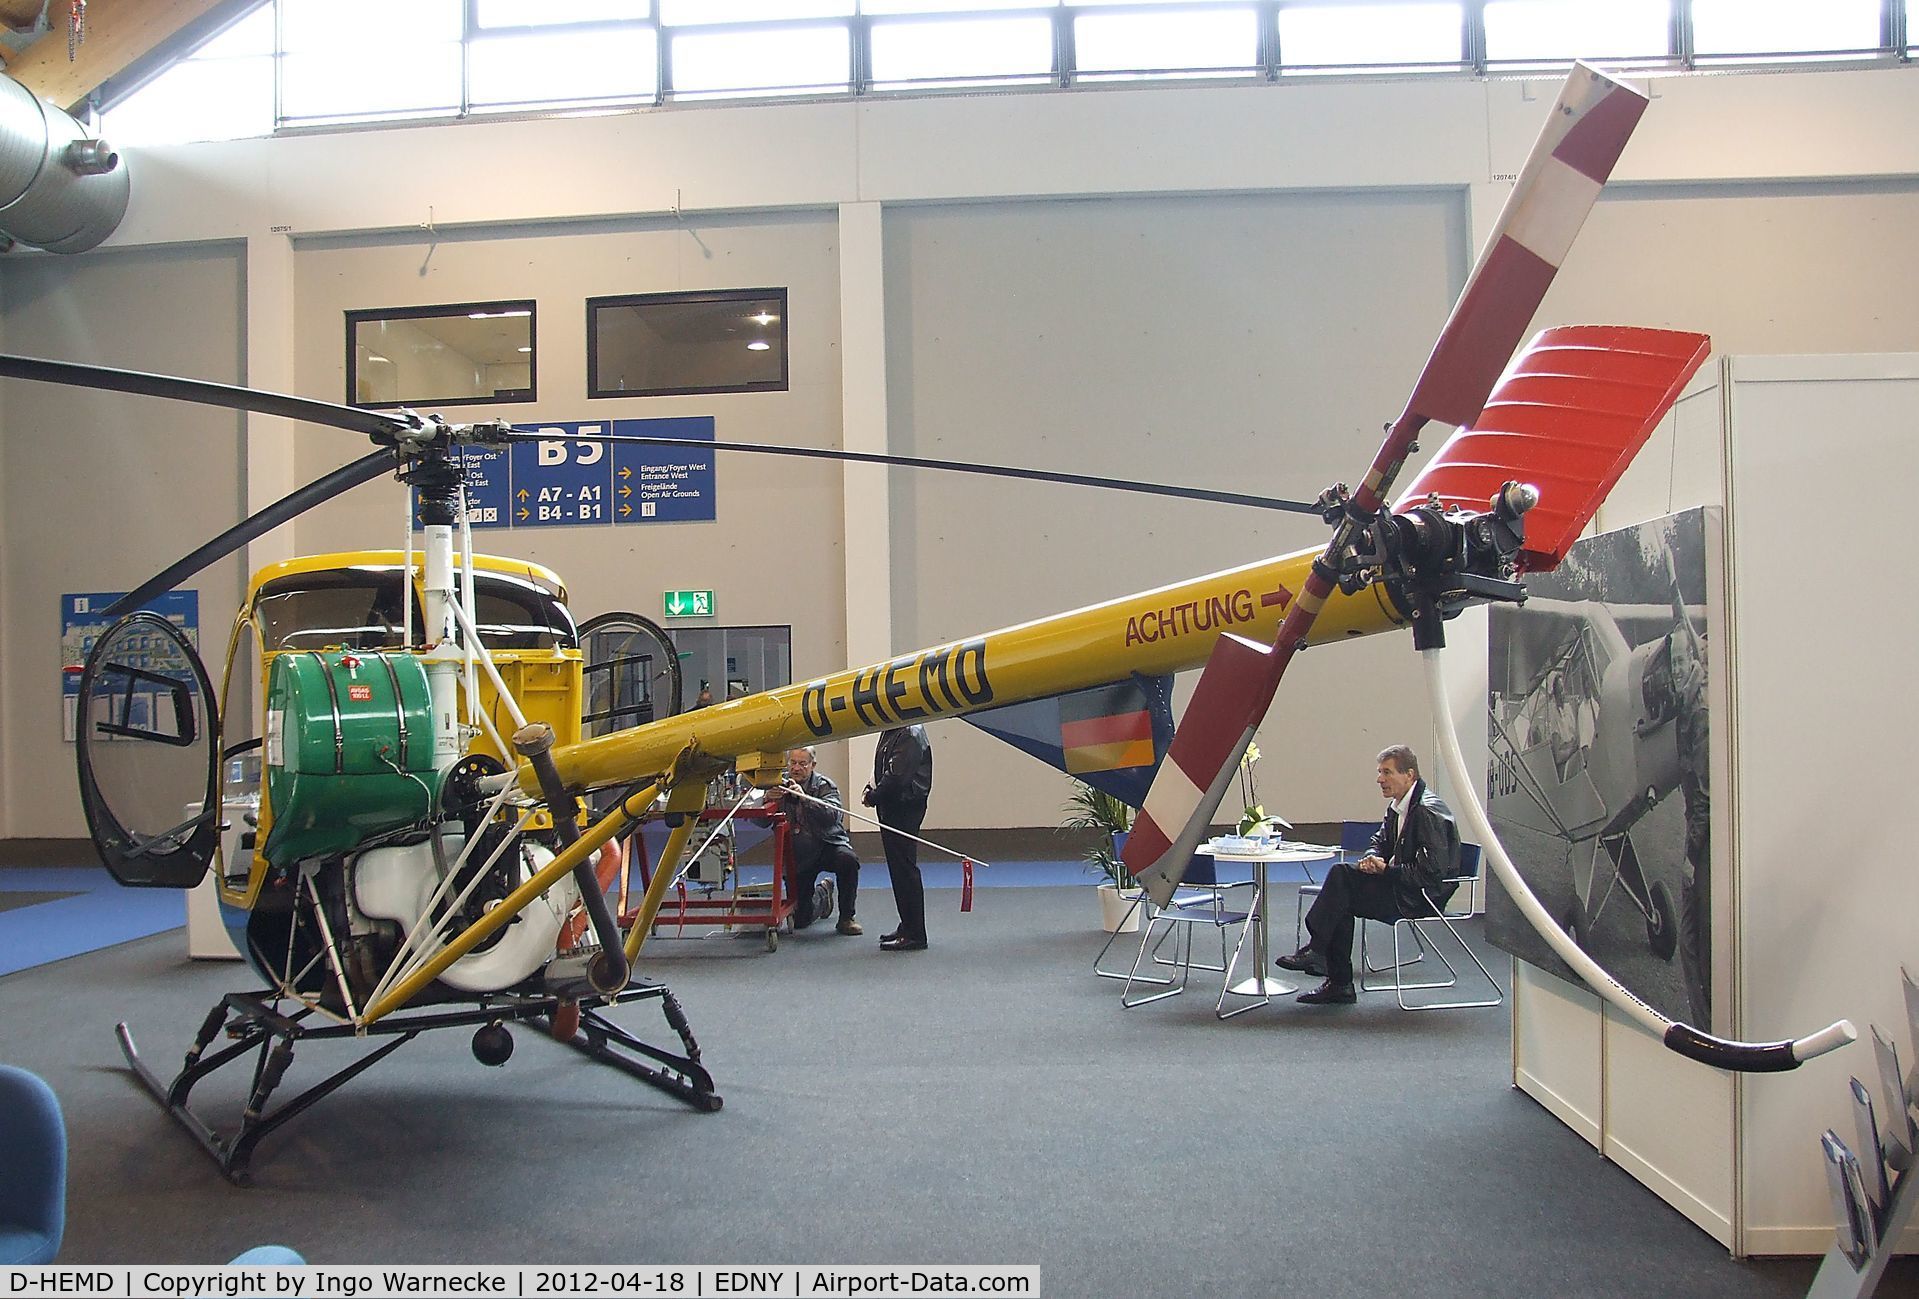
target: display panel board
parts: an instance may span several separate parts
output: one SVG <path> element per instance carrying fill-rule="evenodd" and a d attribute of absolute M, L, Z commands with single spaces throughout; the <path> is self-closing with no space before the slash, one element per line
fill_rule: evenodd
<path fill-rule="evenodd" d="M 1580 541 L 1556 572 L 1528 577 L 1525 605 L 1494 608 L 1490 619 L 1488 811 L 1495 830 L 1533 891 L 1581 946 L 1648 1004 L 1673 1019 L 1712 1025 L 1711 897 L 1711 884 L 1709 679 L 1714 628 L 1723 621 L 1722 511 L 1699 508 Z M 1520 959 L 1570 979 L 1572 974 L 1522 918 L 1505 889 L 1495 885 L 1488 893 L 1487 937 Z"/>

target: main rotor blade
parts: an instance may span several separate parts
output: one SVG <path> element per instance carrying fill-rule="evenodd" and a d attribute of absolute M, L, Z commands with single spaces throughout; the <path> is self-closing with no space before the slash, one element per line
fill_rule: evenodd
<path fill-rule="evenodd" d="M 1322 511 L 1314 504 L 1239 493 L 1017 467 L 833 449 L 622 434 L 571 436 L 559 440 L 699 449 L 905 467 L 1080 486 L 1254 508 L 1317 515 Z M 552 441 L 552 437 L 518 428 L 508 438 L 512 441 Z"/>
<path fill-rule="evenodd" d="M 1409 401 L 1407 413 L 1461 427 L 1473 423 L 1523 337 L 1558 269 L 1648 104 L 1646 95 L 1583 63 L 1576 63 L 1446 323 Z"/>
<path fill-rule="evenodd" d="M 0 376 L 178 400 L 223 408 L 280 416 L 361 433 L 389 442 L 409 425 L 400 419 L 377 412 L 320 401 L 206 381 L 0 353 Z"/>
<path fill-rule="evenodd" d="M 1396 420 L 1268 648 L 1221 636 L 1127 842 L 1124 864 L 1158 902 L 1172 895 L 1298 648 L 1303 645 L 1338 577 L 1340 561 L 1384 503 L 1423 426 L 1435 420 L 1466 426 L 1478 417 L 1645 108 L 1646 97 L 1585 64 L 1575 65 L 1402 413 Z"/>
<path fill-rule="evenodd" d="M 112 620 L 134 610 L 242 546 L 313 507 L 360 484 L 380 476 L 394 465 L 394 453 L 383 449 L 371 453 L 289 494 L 199 547 L 111 605 L 102 616 Z"/>

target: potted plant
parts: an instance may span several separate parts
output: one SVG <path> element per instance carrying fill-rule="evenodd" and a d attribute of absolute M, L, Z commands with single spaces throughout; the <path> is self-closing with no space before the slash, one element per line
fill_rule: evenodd
<path fill-rule="evenodd" d="M 1282 839 L 1284 830 L 1291 828 L 1291 823 L 1278 816 L 1268 814 L 1261 803 L 1257 789 L 1254 769 L 1261 756 L 1257 743 L 1250 743 L 1240 763 L 1238 775 L 1244 810 L 1238 822 L 1237 833 L 1242 838 Z"/>
<path fill-rule="evenodd" d="M 1138 928 L 1138 890 L 1120 857 L 1134 817 L 1134 809 L 1117 798 L 1080 781 L 1075 781 L 1073 791 L 1063 810 L 1065 817 L 1060 827 L 1062 831 L 1095 832 L 1097 837 L 1082 856 L 1088 870 L 1104 877 L 1098 888 L 1104 929 L 1108 932 L 1131 932 Z"/>

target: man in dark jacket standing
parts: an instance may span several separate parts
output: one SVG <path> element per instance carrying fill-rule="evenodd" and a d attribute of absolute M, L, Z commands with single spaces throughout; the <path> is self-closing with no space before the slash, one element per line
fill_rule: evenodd
<path fill-rule="evenodd" d="M 834 906 L 832 883 L 819 877 L 829 871 L 839 880 L 840 919 L 836 927 L 838 934 L 857 936 L 864 930 L 855 917 L 859 864 L 839 809 L 843 806 L 837 784 L 816 770 L 816 752 L 811 746 L 790 750 L 786 756 L 786 779 L 781 789 L 794 789 L 810 797 L 782 796 L 791 832 L 792 863 L 793 927 L 798 930 L 831 916 Z"/>
<path fill-rule="evenodd" d="M 1297 998 L 1305 1004 L 1344 1004 L 1356 1001 L 1352 963 L 1352 945 L 1356 916 L 1390 923 L 1401 918 L 1434 914 L 1426 899 L 1443 908 L 1455 887 L 1441 882 L 1457 873 L 1461 847 L 1450 809 L 1421 780 L 1416 757 L 1408 746 L 1394 745 L 1378 753 L 1375 781 L 1389 805 L 1386 817 L 1371 842 L 1368 854 L 1357 863 L 1333 865 L 1329 870 L 1319 896 L 1305 918 L 1311 942 L 1293 955 L 1276 958 L 1279 967 L 1321 976 L 1325 982 Z"/>
<path fill-rule="evenodd" d="M 917 951 L 927 949 L 922 875 L 917 864 L 918 843 L 908 835 L 917 835 L 923 823 L 932 781 L 933 754 L 923 726 L 910 725 L 882 732 L 877 744 L 873 782 L 865 788 L 863 802 L 874 808 L 882 827 L 881 836 L 900 920 L 898 928 L 880 940 L 884 951 Z"/>

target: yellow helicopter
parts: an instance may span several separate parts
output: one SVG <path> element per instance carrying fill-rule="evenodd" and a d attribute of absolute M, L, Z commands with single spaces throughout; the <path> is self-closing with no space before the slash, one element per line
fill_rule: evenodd
<path fill-rule="evenodd" d="M 1444 621 L 1472 603 L 1524 600 L 1521 574 L 1554 567 L 1708 351 L 1702 335 L 1612 327 L 1549 329 L 1514 357 L 1555 271 L 1647 103 L 1642 94 L 1582 64 L 1575 68 L 1402 414 L 1354 491 L 1336 484 L 1312 503 L 908 457 L 614 435 L 582 440 L 707 447 L 732 454 L 800 455 L 1016 477 L 1320 514 L 1333 530 L 1323 550 L 1282 556 L 587 738 L 579 732 L 584 669 L 560 579 L 536 565 L 473 556 L 464 536 L 460 448 L 538 439 L 503 422 L 461 425 L 181 379 L 19 357 L 0 357 L 0 376 L 126 391 L 286 416 L 365 433 L 376 450 L 231 528 L 118 602 L 82 676 L 78 753 L 89 827 L 103 859 L 125 883 L 190 887 L 214 867 L 224 912 L 266 988 L 227 996 L 209 1012 L 174 1079 L 145 1066 L 122 1024 L 122 1049 L 155 1094 L 239 1182 L 260 1138 L 422 1031 L 470 1026 L 480 1060 L 499 1064 L 512 1048 L 507 1025 L 525 1022 L 708 1111 L 721 1106 L 684 1013 L 665 985 L 632 974 L 716 775 L 770 788 L 789 747 L 864 734 L 924 718 L 962 716 L 1204 665 L 1199 687 L 1170 743 L 1126 759 L 1153 772 L 1126 864 L 1157 897 L 1170 894 L 1297 649 L 1410 626 L 1433 674 Z M 139 608 L 200 568 L 328 498 L 391 472 L 418 491 L 421 547 L 305 560 L 255 576 L 235 629 L 220 706 L 197 656 L 166 620 Z M 1851 1039 L 1843 1022 L 1797 1042 L 1731 1044 L 1658 1016 L 1598 969 L 1526 894 L 1520 907 L 1590 984 L 1686 1054 L 1730 1069 L 1781 1070 Z M 622 928 L 594 871 L 596 854 L 645 817 L 667 823 L 667 846 L 631 919 Z M 384 1037 L 384 1044 L 290 1100 L 271 1103 L 300 1041 Z M 198 1080 L 251 1052 L 254 1083 L 237 1126 L 216 1132 L 188 1104 Z M 679 1042 L 670 1051 L 642 1041 L 600 1012 L 633 1000 L 657 1000 Z M 1429 422 L 1460 429 L 1396 499 L 1400 471 Z M 1472 802 L 1465 817 L 1510 891 L 1524 892 Z M 579 908 L 591 935 L 565 953 L 555 936 Z M 259 737 L 235 673 L 264 693 Z M 1460 764 L 1450 718 L 1440 718 L 1441 746 Z"/>

